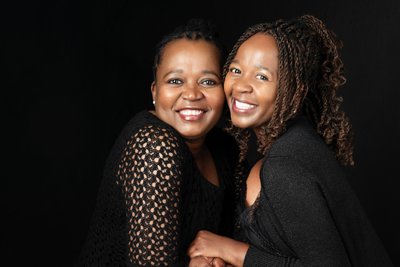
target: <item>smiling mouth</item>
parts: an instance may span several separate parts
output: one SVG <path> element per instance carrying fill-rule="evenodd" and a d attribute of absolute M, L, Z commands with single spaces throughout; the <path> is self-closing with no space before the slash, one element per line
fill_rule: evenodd
<path fill-rule="evenodd" d="M 248 112 L 254 110 L 257 106 L 253 104 L 248 103 L 240 101 L 234 98 L 233 101 L 232 105 L 233 109 L 234 110 L 238 112 Z"/>
<path fill-rule="evenodd" d="M 206 111 L 205 110 L 197 109 L 192 109 L 186 108 L 177 111 L 179 115 L 183 120 L 188 121 L 194 121 L 199 120 L 202 118 Z"/>

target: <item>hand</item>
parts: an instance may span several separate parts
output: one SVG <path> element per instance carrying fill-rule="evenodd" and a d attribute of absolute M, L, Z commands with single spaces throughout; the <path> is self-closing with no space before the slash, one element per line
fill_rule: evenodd
<path fill-rule="evenodd" d="M 189 265 L 189 267 L 225 267 L 226 265 L 224 261 L 220 258 L 211 258 L 200 256 L 192 258 L 191 259 Z"/>
<path fill-rule="evenodd" d="M 212 265 L 210 266 L 217 267 L 223 267 L 227 266 L 225 262 L 225 261 L 220 258 L 214 257 L 216 258 L 211 258 L 211 261 Z"/>
<path fill-rule="evenodd" d="M 211 233 L 212 232 L 202 230 L 201 232 L 200 230 L 191 244 L 188 250 L 188 255 L 192 258 L 196 257 L 201 256 L 212 258 L 222 258 L 222 249 L 224 246 L 224 237 Z"/>
<path fill-rule="evenodd" d="M 192 258 L 196 257 L 201 256 L 209 258 L 219 258 L 224 261 L 224 263 L 230 264 L 236 266 L 242 266 L 244 261 L 245 256 L 249 247 L 249 245 L 245 243 L 241 242 L 225 237 L 217 235 L 207 231 L 199 231 L 194 240 L 191 244 L 188 250 L 188 255 Z"/>
<path fill-rule="evenodd" d="M 189 265 L 189 267 L 208 267 L 213 266 L 209 263 L 211 263 L 212 258 L 209 259 L 205 257 L 201 256 L 199 256 L 191 258 Z"/>

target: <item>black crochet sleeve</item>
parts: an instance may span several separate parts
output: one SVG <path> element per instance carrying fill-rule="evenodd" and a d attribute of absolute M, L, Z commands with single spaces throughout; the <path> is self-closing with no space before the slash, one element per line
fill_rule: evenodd
<path fill-rule="evenodd" d="M 169 266 L 177 264 L 180 244 L 180 215 L 181 187 L 184 163 L 183 148 L 177 137 L 168 130 L 154 125 L 149 125 L 142 128 L 131 136 L 126 145 L 117 169 L 117 182 L 122 188 L 126 206 L 128 245 L 128 264 L 138 266 Z"/>

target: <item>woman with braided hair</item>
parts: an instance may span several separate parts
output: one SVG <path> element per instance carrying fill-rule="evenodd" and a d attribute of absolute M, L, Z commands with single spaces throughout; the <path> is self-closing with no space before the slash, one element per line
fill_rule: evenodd
<path fill-rule="evenodd" d="M 259 159 L 248 171 L 244 170 L 237 180 L 237 241 L 206 231 L 200 231 L 188 250 L 190 257 L 204 256 L 220 258 L 233 266 L 393 266 L 346 179 L 342 165 L 353 165 L 351 128 L 344 112 L 340 110 L 342 99 L 336 93 L 345 81 L 342 62 L 339 55 L 341 44 L 319 19 L 308 15 L 291 20 L 283 20 L 255 25 L 247 29 L 241 36 L 228 57 L 224 70 L 225 78 L 224 88 L 231 115 L 230 131 L 240 142 L 242 162 L 248 150 L 247 142 L 253 132 L 257 139 Z"/>

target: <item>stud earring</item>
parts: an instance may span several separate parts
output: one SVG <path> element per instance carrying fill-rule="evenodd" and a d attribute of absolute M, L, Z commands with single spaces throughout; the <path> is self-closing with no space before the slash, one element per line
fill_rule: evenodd
<path fill-rule="evenodd" d="M 154 106 L 155 104 L 155 100 L 154 99 L 152 103 L 153 103 Z"/>

